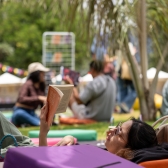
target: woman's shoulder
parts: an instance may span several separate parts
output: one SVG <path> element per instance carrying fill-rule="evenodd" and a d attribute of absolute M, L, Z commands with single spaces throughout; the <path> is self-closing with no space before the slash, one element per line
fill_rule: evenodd
<path fill-rule="evenodd" d="M 33 84 L 32 80 L 28 80 L 22 85 L 25 86 L 29 87 L 33 86 Z"/>

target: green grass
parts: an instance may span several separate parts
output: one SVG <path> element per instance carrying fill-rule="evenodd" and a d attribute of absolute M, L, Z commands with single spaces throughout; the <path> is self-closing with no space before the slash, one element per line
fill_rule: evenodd
<path fill-rule="evenodd" d="M 106 122 L 97 122 L 97 123 L 85 125 L 66 125 L 60 124 L 57 126 L 53 126 L 52 125 L 51 130 L 56 130 L 73 129 L 81 129 L 96 130 L 98 134 L 98 140 L 102 140 L 105 139 L 106 135 L 106 132 L 110 123 Z M 114 125 L 118 125 L 116 124 L 121 121 L 125 121 L 132 117 L 138 118 L 140 114 L 140 112 L 139 111 L 135 111 L 129 114 L 118 114 L 114 113 L 113 115 L 114 119 Z M 22 134 L 28 136 L 28 132 L 32 130 L 39 130 L 39 127 L 28 127 L 24 128 L 19 128 Z M 3 114 L 7 117 L 5 118 L 11 117 L 12 113 L 10 112 L 3 112 Z M 67 116 L 72 116 L 72 114 L 69 110 L 65 113 L 63 113 Z M 146 122 L 151 125 L 153 122 L 149 121 L 151 122 Z M 58 117 L 55 118 L 57 118 L 56 121 L 58 120 Z M 160 116 L 158 115 L 157 115 L 158 117 Z"/>
<path fill-rule="evenodd" d="M 63 125 L 61 124 L 57 126 L 53 126 L 52 125 L 51 130 L 56 130 L 73 129 L 81 129 L 96 130 L 98 134 L 98 140 L 102 140 L 105 139 L 106 135 L 106 130 L 107 130 L 109 125 L 111 124 L 107 122 L 97 122 L 97 123 L 85 125 Z M 114 125 L 118 125 L 116 124 L 121 121 L 125 121 L 129 119 L 131 117 L 133 117 L 138 118 L 140 113 L 138 112 L 140 111 L 134 111 L 133 113 L 129 114 L 113 114 L 114 118 Z M 39 130 L 39 127 L 28 127 L 24 128 L 19 128 L 19 129 L 23 135 L 24 135 L 28 136 L 28 132 L 31 130 Z"/>

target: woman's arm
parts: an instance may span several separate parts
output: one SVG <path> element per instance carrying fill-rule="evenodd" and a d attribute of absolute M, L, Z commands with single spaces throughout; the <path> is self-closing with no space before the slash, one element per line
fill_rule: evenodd
<path fill-rule="evenodd" d="M 50 126 L 48 126 L 47 119 L 48 108 L 48 104 L 44 105 L 41 109 L 40 120 L 40 127 L 39 142 L 39 146 L 47 146 L 47 136 L 49 129 L 50 131 Z M 59 141 L 55 146 L 60 146 L 71 145 L 75 144 L 75 140 L 73 136 L 67 135 L 69 136 L 66 136 Z"/>
<path fill-rule="evenodd" d="M 27 82 L 23 84 L 20 90 L 18 98 L 19 103 L 27 103 L 25 104 L 35 102 L 41 100 L 39 101 L 44 102 L 46 98 L 46 97 L 41 95 L 37 95 L 37 94 L 33 85 L 31 81 L 27 81 Z"/>
<path fill-rule="evenodd" d="M 78 104 L 83 104 L 83 103 L 79 97 L 79 95 L 78 91 L 76 87 L 74 87 L 73 90 L 73 94 L 75 99 Z"/>
<path fill-rule="evenodd" d="M 50 126 L 48 126 L 47 119 L 48 108 L 48 104 L 46 102 L 46 106 L 45 104 L 41 109 L 40 120 L 40 127 L 39 142 L 39 146 L 47 146 L 47 135 L 50 128 Z"/>

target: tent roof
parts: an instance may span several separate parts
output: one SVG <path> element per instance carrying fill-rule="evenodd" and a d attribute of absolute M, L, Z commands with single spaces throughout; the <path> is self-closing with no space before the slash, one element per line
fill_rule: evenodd
<path fill-rule="evenodd" d="M 22 84 L 26 82 L 27 81 L 27 77 L 25 77 L 21 79 L 21 82 Z"/>
<path fill-rule="evenodd" d="M 151 68 L 147 71 L 147 78 L 149 79 L 153 79 L 156 73 L 156 68 L 153 67 Z M 165 71 L 160 71 L 158 75 L 158 78 L 161 78 L 168 79 L 168 73 L 164 72 Z"/>
<path fill-rule="evenodd" d="M 21 78 L 18 77 L 9 73 L 6 72 L 1 75 L 0 76 L 0 84 L 20 84 L 21 82 Z"/>

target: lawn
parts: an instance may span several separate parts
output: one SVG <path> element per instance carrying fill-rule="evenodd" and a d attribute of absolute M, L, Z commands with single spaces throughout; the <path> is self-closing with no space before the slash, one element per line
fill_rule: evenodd
<path fill-rule="evenodd" d="M 98 134 L 98 140 L 101 140 L 105 139 L 106 131 L 107 130 L 109 125 L 111 124 L 107 122 L 99 122 L 97 123 L 85 125 L 63 125 L 61 124 L 57 126 L 53 126 L 52 125 L 51 130 L 55 130 L 72 129 L 81 129 L 96 130 Z M 133 113 L 129 114 L 113 114 L 114 118 L 114 125 L 117 125 L 118 122 L 127 120 L 128 119 L 131 117 L 133 117 L 138 118 L 140 113 L 138 112 L 140 111 L 134 111 Z M 19 128 L 19 129 L 22 133 L 24 135 L 28 136 L 28 132 L 31 130 L 39 130 L 39 127 L 28 127 L 24 128 Z M 150 122 L 149 124 L 151 124 Z"/>

